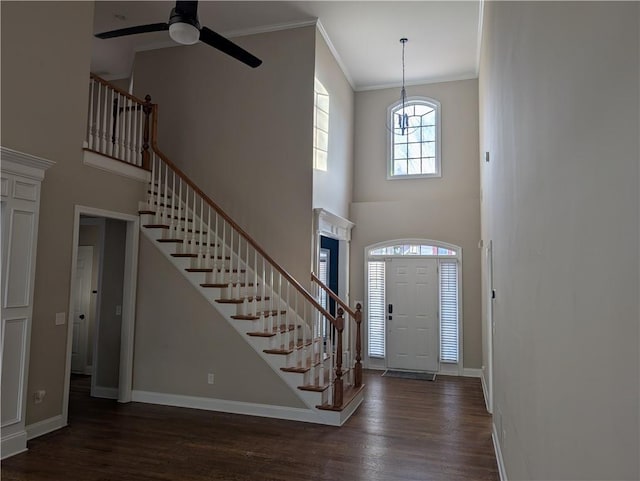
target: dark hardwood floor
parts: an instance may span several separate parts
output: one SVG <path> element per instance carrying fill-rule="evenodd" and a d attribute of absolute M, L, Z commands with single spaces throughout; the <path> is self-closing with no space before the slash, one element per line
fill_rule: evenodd
<path fill-rule="evenodd" d="M 381 377 L 380 372 L 367 371 L 365 375 L 366 399 L 355 415 L 341 428 L 303 423 L 137 403 L 119 404 L 113 401 L 89 398 L 87 380 L 76 379 L 72 381 L 68 427 L 30 441 L 27 452 L 2 461 L 1 480 L 118 481 L 166 480 L 284 481 L 323 480 L 329 481 L 480 480 L 499 480 L 490 433 L 490 418 L 485 409 L 480 381 L 476 379 L 440 376 L 433 382 Z"/>

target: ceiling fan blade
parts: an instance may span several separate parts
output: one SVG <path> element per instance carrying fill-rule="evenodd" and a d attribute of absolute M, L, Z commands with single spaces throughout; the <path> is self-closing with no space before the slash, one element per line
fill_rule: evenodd
<path fill-rule="evenodd" d="M 106 39 L 125 36 L 143 33 L 155 32 L 160 31 L 165 31 L 169 29 L 169 25 L 166 23 L 156 23 L 154 24 L 144 25 L 120 29 L 101 33 L 95 35 L 97 38 Z"/>
<path fill-rule="evenodd" d="M 200 31 L 200 41 L 201 41 L 223 52 L 253 68 L 255 68 L 262 64 L 262 61 L 226 38 L 211 30 L 206 27 L 202 27 Z"/>

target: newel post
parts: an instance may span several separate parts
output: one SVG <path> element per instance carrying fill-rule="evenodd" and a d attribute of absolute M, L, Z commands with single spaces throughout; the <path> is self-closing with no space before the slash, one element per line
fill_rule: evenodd
<path fill-rule="evenodd" d="M 143 135 L 142 160 L 142 167 L 147 170 L 151 170 L 151 166 L 149 149 L 150 129 L 150 116 L 152 109 L 151 96 L 147 94 L 145 97 L 145 102 L 143 105 L 144 120 Z"/>
<path fill-rule="evenodd" d="M 362 310 L 361 312 L 362 307 L 359 302 L 356 306 L 355 318 L 356 326 L 356 347 L 355 345 L 356 353 L 356 362 L 354 368 L 354 386 L 359 388 L 362 384 L 362 369 L 361 358 L 362 340 L 361 336 Z"/>
<path fill-rule="evenodd" d="M 336 364 L 335 371 L 336 377 L 334 381 L 334 391 L 333 408 L 340 408 L 343 403 L 343 395 L 342 362 L 344 319 L 344 312 L 342 308 L 338 308 L 338 315 L 336 319 L 337 342 L 336 349 Z"/>

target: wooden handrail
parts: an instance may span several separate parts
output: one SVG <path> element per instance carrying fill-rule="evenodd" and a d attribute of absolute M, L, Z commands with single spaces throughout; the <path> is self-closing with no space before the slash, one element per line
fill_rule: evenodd
<path fill-rule="evenodd" d="M 311 277 L 312 281 L 316 282 L 319 286 L 321 288 L 337 303 L 353 318 L 355 318 L 355 312 L 335 293 L 327 286 L 312 272 Z"/>
<path fill-rule="evenodd" d="M 141 105 L 145 103 L 145 101 L 137 97 L 130 94 L 124 90 L 119 88 L 95 74 L 90 72 L 90 78 L 115 91 Z"/>
<path fill-rule="evenodd" d="M 152 114 L 153 112 L 151 135 L 151 147 L 154 153 L 159 157 L 189 186 L 208 204 L 234 229 L 268 262 L 323 315 L 330 321 L 333 326 L 337 326 L 336 318 L 332 315 L 323 307 L 318 302 L 299 282 L 266 253 L 264 249 L 245 231 L 237 224 L 211 199 L 177 166 L 160 150 L 157 143 L 158 104 L 152 104 Z"/>

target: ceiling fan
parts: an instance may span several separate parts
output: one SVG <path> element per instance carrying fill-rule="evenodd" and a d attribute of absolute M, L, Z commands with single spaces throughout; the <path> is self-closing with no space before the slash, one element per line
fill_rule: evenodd
<path fill-rule="evenodd" d="M 253 68 L 260 66 L 262 61 L 237 45 L 209 28 L 200 26 L 197 15 L 198 1 L 176 1 L 176 5 L 171 11 L 168 23 L 158 23 L 125 28 L 96 34 L 95 36 L 102 39 L 106 39 L 137 34 L 169 30 L 170 37 L 179 44 L 190 45 L 201 41 L 223 52 Z"/>

